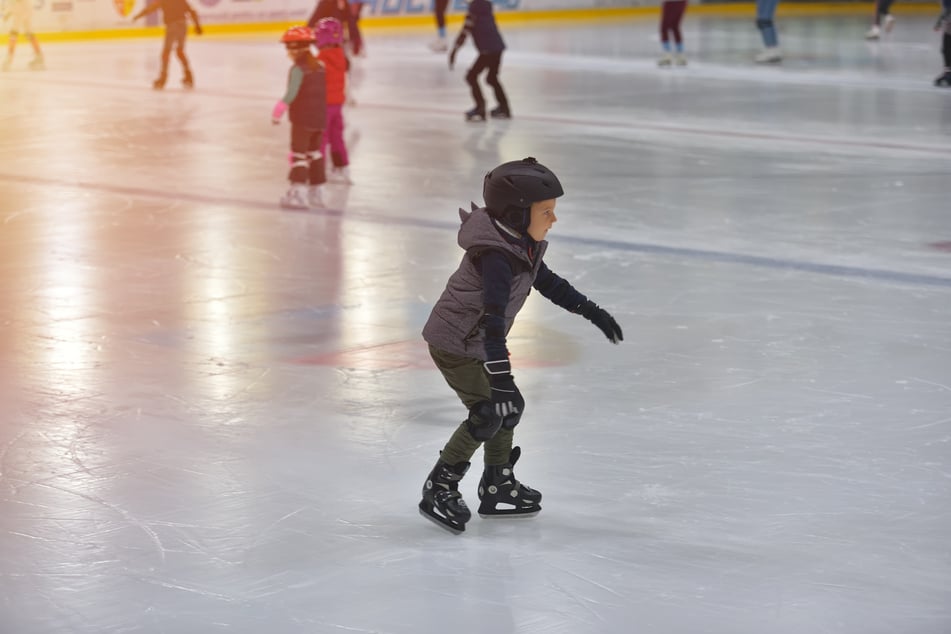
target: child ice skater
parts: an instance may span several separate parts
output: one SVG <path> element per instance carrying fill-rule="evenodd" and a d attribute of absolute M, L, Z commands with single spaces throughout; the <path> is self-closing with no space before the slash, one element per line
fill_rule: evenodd
<path fill-rule="evenodd" d="M 485 466 L 478 488 L 480 516 L 533 516 L 541 510 L 541 493 L 517 481 L 512 470 L 522 451 L 513 445 L 514 431 L 524 412 L 525 402 L 514 381 L 505 337 L 532 288 L 551 302 L 592 322 L 615 345 L 624 339 L 616 320 L 547 267 L 543 260 L 547 247 L 546 234 L 556 221 L 555 204 L 564 191 L 556 175 L 532 157 L 499 165 L 484 177 L 483 192 L 485 207 L 472 206 L 472 213 L 459 210 L 462 222 L 457 243 L 466 251 L 458 268 L 450 277 L 422 332 L 434 363 L 469 412 L 449 440 L 426 479 L 419 508 L 424 516 L 453 532 L 463 532 L 471 514 L 457 487 L 470 465 L 470 458 L 483 444 Z"/>
<path fill-rule="evenodd" d="M 934 27 L 935 31 L 943 31 L 942 42 L 942 51 L 944 66 L 943 72 L 940 76 L 936 78 L 934 84 L 939 87 L 951 87 L 951 0 L 942 0 L 942 12 L 937 21 Z"/>
<path fill-rule="evenodd" d="M 6 71 L 11 67 L 20 33 L 23 33 L 30 43 L 34 53 L 34 57 L 29 64 L 29 68 L 33 70 L 41 70 L 45 68 L 43 57 L 38 41 L 32 29 L 32 21 L 33 11 L 32 0 L 12 0 L 12 5 L 4 15 L 4 20 L 11 20 L 11 29 L 9 33 L 9 39 L 7 55 L 2 65 L 2 70 Z"/>
<path fill-rule="evenodd" d="M 161 9 L 165 26 L 165 34 L 163 47 L 161 55 L 161 67 L 159 76 L 153 82 L 153 88 L 157 90 L 163 89 L 167 80 L 168 67 L 171 53 L 174 46 L 176 56 L 182 65 L 183 75 L 182 84 L 187 88 L 192 88 L 194 84 L 194 78 L 185 51 L 185 43 L 187 36 L 187 18 L 190 17 L 195 29 L 195 35 L 202 35 L 202 30 L 198 16 L 187 0 L 154 0 L 132 18 L 133 22 L 151 13 Z"/>
<path fill-rule="evenodd" d="M 495 119 L 511 119 L 511 113 L 505 92 L 498 78 L 498 74 L 505 45 L 496 24 L 491 0 L 472 0 L 469 5 L 463 28 L 456 40 L 449 57 L 449 66 L 450 70 L 454 67 L 456 54 L 465 41 L 467 36 L 471 34 L 479 53 L 478 57 L 466 75 L 466 80 L 470 87 L 476 106 L 464 114 L 467 121 L 486 121 L 485 101 L 478 82 L 478 77 L 484 70 L 488 70 L 486 81 L 493 88 L 498 105 L 489 114 Z"/>
<path fill-rule="evenodd" d="M 664 53 L 658 62 L 660 67 L 669 67 L 673 63 L 680 65 L 686 65 L 687 61 L 684 55 L 682 35 L 680 26 L 687 6 L 687 0 L 663 0 L 662 5 L 660 28 L 660 35 L 661 43 Z M 672 57 L 670 41 L 672 35 L 676 54 Z"/>
<path fill-rule="evenodd" d="M 774 19 L 779 0 L 756 0 L 756 24 L 761 34 L 765 49 L 754 57 L 754 62 L 762 64 L 778 63 L 782 61 L 782 55 L 779 45 Z"/>
<path fill-rule="evenodd" d="M 344 39 L 342 24 L 334 18 L 323 18 L 318 22 L 315 34 L 318 51 L 318 60 L 324 65 L 326 81 L 326 132 L 323 136 L 320 149 L 322 155 L 326 157 L 326 147 L 329 141 L 331 152 L 332 167 L 330 180 L 352 185 L 349 172 L 349 160 L 344 135 L 345 125 L 343 111 L 345 100 L 347 73 L 349 63 L 343 49 Z"/>
<path fill-rule="evenodd" d="M 289 71 L 285 96 L 272 108 L 272 123 L 277 124 L 288 110 L 291 124 L 291 168 L 289 174 L 290 188 L 281 200 L 281 206 L 290 209 L 304 209 L 323 206 L 321 186 L 326 181 L 324 160 L 320 149 L 324 130 L 326 126 L 326 84 L 324 66 L 310 51 L 315 39 L 312 29 L 306 26 L 295 26 L 287 30 L 281 39 L 293 64 Z"/>

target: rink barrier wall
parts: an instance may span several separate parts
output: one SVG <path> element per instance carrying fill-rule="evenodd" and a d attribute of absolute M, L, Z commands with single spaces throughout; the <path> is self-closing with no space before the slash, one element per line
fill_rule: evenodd
<path fill-rule="evenodd" d="M 495 18 L 502 25 L 524 26 L 549 22 L 597 22 L 656 17 L 660 9 L 658 0 L 656 4 L 636 6 L 592 7 L 498 11 Z M 114 26 L 109 28 L 50 31 L 35 30 L 43 41 L 73 41 L 155 37 L 165 34 L 161 24 L 149 26 Z M 875 5 L 853 2 L 827 3 L 809 2 L 779 4 L 777 16 L 815 16 L 872 15 Z M 306 22 L 306 15 L 300 19 L 225 23 L 203 22 L 204 35 L 239 35 L 281 32 L 287 28 Z M 364 15 L 360 18 L 361 30 L 371 31 L 382 30 L 432 29 L 434 25 L 433 14 Z M 743 2 L 691 4 L 688 8 L 686 18 L 696 15 L 731 17 L 755 16 L 755 4 Z M 936 14 L 938 10 L 933 3 L 903 3 L 893 10 L 893 14 Z M 465 15 L 461 13 L 449 13 L 446 19 L 451 31 L 459 29 Z"/>

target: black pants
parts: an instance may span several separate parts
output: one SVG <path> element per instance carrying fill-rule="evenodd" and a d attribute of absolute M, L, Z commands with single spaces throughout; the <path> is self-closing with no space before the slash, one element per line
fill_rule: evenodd
<path fill-rule="evenodd" d="M 509 112 L 509 105 L 506 95 L 498 77 L 499 68 L 501 63 L 502 51 L 492 53 L 481 53 L 467 73 L 466 80 L 470 86 L 476 107 L 480 112 L 485 113 L 485 101 L 478 82 L 478 77 L 484 70 L 488 69 L 486 80 L 489 85 L 493 88 L 499 108 L 505 112 Z"/>
<path fill-rule="evenodd" d="M 291 168 L 289 174 L 290 183 L 317 185 L 322 184 L 326 181 L 324 156 L 314 159 L 320 152 L 321 141 L 323 130 L 305 127 L 295 124 L 291 124 Z"/>
<path fill-rule="evenodd" d="M 947 29 L 951 29 L 951 26 L 946 26 L 946 30 L 943 36 L 943 42 L 942 51 L 944 63 L 946 69 L 951 69 L 951 33 L 949 33 Z"/>

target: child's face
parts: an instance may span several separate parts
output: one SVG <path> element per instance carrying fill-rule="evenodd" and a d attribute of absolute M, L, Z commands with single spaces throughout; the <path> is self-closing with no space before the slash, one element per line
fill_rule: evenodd
<path fill-rule="evenodd" d="M 528 234 L 536 241 L 540 241 L 544 239 L 548 231 L 557 220 L 555 213 L 556 199 L 550 199 L 532 203 L 530 211 L 530 223 L 527 230 Z"/>

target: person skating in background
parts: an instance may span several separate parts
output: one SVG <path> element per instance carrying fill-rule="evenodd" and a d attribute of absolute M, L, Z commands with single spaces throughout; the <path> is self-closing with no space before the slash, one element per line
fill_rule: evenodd
<path fill-rule="evenodd" d="M 365 42 L 360 27 L 360 20 L 362 11 L 365 5 L 364 0 L 353 0 L 349 2 L 349 11 L 348 26 L 351 37 L 351 50 L 354 57 L 365 57 L 366 53 Z"/>
<path fill-rule="evenodd" d="M 349 159 L 344 136 L 345 125 L 343 111 L 345 101 L 348 61 L 343 49 L 343 28 L 339 21 L 333 18 L 323 18 L 318 23 L 315 32 L 316 44 L 318 48 L 318 60 L 324 65 L 326 81 L 326 132 L 323 136 L 320 149 L 326 161 L 326 148 L 329 142 L 332 167 L 329 180 L 352 185 L 349 172 Z"/>
<path fill-rule="evenodd" d="M 439 52 L 444 52 L 448 51 L 446 21 L 446 16 L 449 0 L 434 0 L 434 14 L 437 30 L 437 37 L 429 44 L 432 51 Z"/>
<path fill-rule="evenodd" d="M 424 483 L 419 509 L 422 515 L 453 532 L 463 532 L 471 514 L 457 487 L 470 465 L 470 457 L 484 445 L 484 470 L 478 488 L 480 517 L 532 517 L 540 511 L 541 493 L 519 482 L 512 471 L 522 452 L 514 443 L 514 431 L 523 416 L 525 403 L 512 374 L 506 338 L 531 289 L 562 308 L 587 318 L 615 345 L 624 339 L 621 329 L 613 317 L 548 268 L 543 260 L 548 246 L 545 236 L 556 220 L 555 201 L 564 193 L 557 176 L 531 157 L 503 164 L 486 174 L 483 181 L 484 208 L 472 204 L 472 212 L 459 211 L 462 224 L 456 241 L 465 251 L 458 269 L 451 275 L 422 332 L 435 365 L 469 412 L 442 450 L 437 461 Z"/>
<path fill-rule="evenodd" d="M 7 53 L 2 66 L 3 71 L 9 70 L 13 61 L 20 32 L 24 35 L 30 43 L 33 50 L 34 56 L 28 67 L 33 70 L 43 70 L 45 66 L 42 52 L 37 37 L 33 32 L 32 25 L 33 8 L 32 0 L 12 0 L 12 4 L 4 14 L 4 20 L 11 20 Z"/>
<path fill-rule="evenodd" d="M 288 73 L 286 93 L 273 107 L 271 116 L 273 124 L 278 124 L 288 109 L 291 125 L 289 189 L 280 201 L 282 207 L 293 209 L 303 209 L 323 206 L 321 187 L 326 180 L 324 159 L 320 150 L 324 130 L 326 126 L 326 84 L 324 66 L 310 51 L 315 39 L 313 30 L 306 26 L 295 26 L 287 30 L 281 39 L 293 64 Z"/>
<path fill-rule="evenodd" d="M 764 50 L 759 53 L 754 57 L 754 61 L 761 64 L 782 62 L 782 54 L 779 47 L 778 36 L 774 21 L 775 14 L 779 0 L 756 0 L 756 26 L 760 31 L 764 46 Z"/>
<path fill-rule="evenodd" d="M 935 31 L 943 31 L 942 40 L 942 53 L 944 66 L 942 74 L 936 78 L 934 84 L 939 87 L 951 87 L 951 0 L 942 0 L 942 11 L 934 27 Z"/>
<path fill-rule="evenodd" d="M 687 5 L 687 0 L 663 0 L 662 5 L 660 27 L 660 40 L 664 52 L 657 64 L 662 67 L 668 67 L 673 63 L 680 65 L 686 65 L 687 61 L 684 54 L 681 24 Z M 672 36 L 674 43 L 674 55 L 672 55 L 670 40 Z"/>
<path fill-rule="evenodd" d="M 189 62 L 185 53 L 185 44 L 187 37 L 187 18 L 191 18 L 194 25 L 196 35 L 202 35 L 202 30 L 197 13 L 186 0 L 154 0 L 132 18 L 133 22 L 155 11 L 162 10 L 165 34 L 161 58 L 160 74 L 153 82 L 153 88 L 160 90 L 166 85 L 168 68 L 171 53 L 173 48 L 182 66 L 183 74 L 182 84 L 187 88 L 192 88 L 194 84 L 194 77 Z"/>
<path fill-rule="evenodd" d="M 505 45 L 497 26 L 493 12 L 493 4 L 488 0 L 471 0 L 463 27 L 459 34 L 449 55 L 449 69 L 453 69 L 457 52 L 464 43 L 468 35 L 471 35 L 479 54 L 466 76 L 476 106 L 464 114 L 467 121 L 486 121 L 486 104 L 478 80 L 480 74 L 484 71 L 488 71 L 486 81 L 493 88 L 498 105 L 489 113 L 493 118 L 504 119 L 511 119 L 511 112 L 506 94 L 498 77 L 499 70 Z"/>
<path fill-rule="evenodd" d="M 894 24 L 894 17 L 890 14 L 890 10 L 893 0 L 876 0 L 876 8 L 873 23 L 865 34 L 866 39 L 873 40 L 878 40 L 883 34 L 887 34 L 892 28 Z"/>

